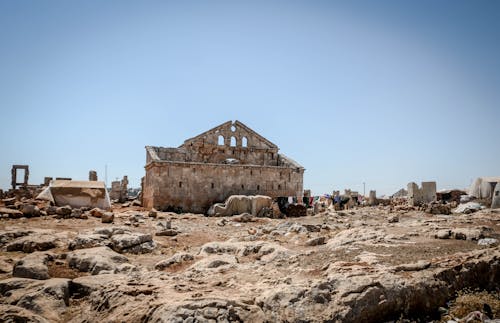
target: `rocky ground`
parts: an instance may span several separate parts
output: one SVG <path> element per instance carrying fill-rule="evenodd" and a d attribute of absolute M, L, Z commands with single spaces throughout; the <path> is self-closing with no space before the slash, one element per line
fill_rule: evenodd
<path fill-rule="evenodd" d="M 206 217 L 202 215 L 144 211 L 139 207 L 115 207 L 112 214 L 99 211 L 48 210 L 35 217 L 25 217 L 20 214 L 3 216 L 0 223 L 0 321 L 15 322 L 174 322 L 319 322 L 460 321 L 450 308 L 457 296 L 467 290 L 488 295 L 480 308 L 469 308 L 479 321 L 500 318 L 498 295 L 500 284 L 500 211 L 486 209 L 470 214 L 435 215 L 413 210 L 391 211 L 391 207 L 368 207 L 340 212 L 326 211 L 313 216 L 283 219 L 254 218 L 247 215 L 219 218 Z"/>

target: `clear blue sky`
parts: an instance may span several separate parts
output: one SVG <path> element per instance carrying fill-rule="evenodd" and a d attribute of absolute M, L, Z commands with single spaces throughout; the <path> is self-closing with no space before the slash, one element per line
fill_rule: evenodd
<path fill-rule="evenodd" d="M 363 184 L 381 194 L 392 194 L 410 181 L 437 180 L 438 188 L 467 187 L 476 176 L 500 175 L 500 1 L 175 1 L 0 1 L 0 188 L 9 188 L 11 164 L 30 164 L 30 183 L 40 184 L 45 176 L 88 179 L 88 170 L 93 169 L 104 179 L 104 166 L 108 164 L 108 182 L 128 174 L 132 186 L 138 186 L 144 173 L 146 145 L 176 147 L 189 138 L 228 120 L 239 120 L 280 146 L 280 151 L 305 166 L 305 188 L 311 188 L 315 194 L 346 188 L 362 191 Z"/>

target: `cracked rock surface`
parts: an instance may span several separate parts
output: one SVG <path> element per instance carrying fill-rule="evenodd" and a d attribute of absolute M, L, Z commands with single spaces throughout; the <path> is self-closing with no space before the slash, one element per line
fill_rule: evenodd
<path fill-rule="evenodd" d="M 115 207 L 113 223 L 103 224 L 98 217 L 61 219 L 45 216 L 0 221 L 0 321 L 57 322 L 371 322 L 384 322 L 404 318 L 430 320 L 457 292 L 467 288 L 485 290 L 500 289 L 500 214 L 487 209 L 468 214 L 437 215 L 411 210 L 392 211 L 384 207 L 368 207 L 342 212 L 325 211 L 314 216 L 286 219 L 253 218 L 249 221 L 232 221 L 231 217 L 213 218 L 195 214 L 178 214 L 157 211 L 155 217 L 149 216 L 149 211 L 135 207 Z M 154 235 L 165 219 L 175 227 L 177 235 Z M 130 218 L 140 219 L 132 227 Z"/>

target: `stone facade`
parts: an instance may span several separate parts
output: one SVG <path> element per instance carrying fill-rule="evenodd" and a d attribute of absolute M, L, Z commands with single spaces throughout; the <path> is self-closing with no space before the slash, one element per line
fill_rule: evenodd
<path fill-rule="evenodd" d="M 429 203 L 437 199 L 436 190 L 436 182 L 421 182 L 421 188 L 419 188 L 417 184 L 413 182 L 410 183 L 408 183 L 408 201 L 410 205 L 414 206 L 418 206 L 425 203 Z"/>
<path fill-rule="evenodd" d="M 146 147 L 146 175 L 143 182 L 143 207 L 150 208 L 164 209 L 171 208 L 179 208 L 185 211 L 205 213 L 213 203 L 222 202 L 231 195 L 265 195 L 273 197 L 284 196 L 303 196 L 303 178 L 304 168 L 294 161 L 278 152 L 279 148 L 275 145 L 249 128 L 239 121 L 234 122 L 229 121 L 188 140 L 178 148 Z"/>

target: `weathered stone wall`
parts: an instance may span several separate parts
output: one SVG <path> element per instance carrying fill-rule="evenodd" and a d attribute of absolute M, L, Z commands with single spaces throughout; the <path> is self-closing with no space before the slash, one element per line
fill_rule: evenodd
<path fill-rule="evenodd" d="M 212 204 L 222 202 L 231 195 L 265 195 L 273 197 L 282 196 L 301 196 L 303 192 L 303 176 L 304 168 L 292 160 L 278 153 L 279 147 L 238 121 L 229 121 L 187 140 L 179 148 L 146 147 L 146 174 L 143 187 L 143 207 L 164 209 L 168 207 L 181 208 L 185 211 L 205 213 Z"/>
<path fill-rule="evenodd" d="M 499 181 L 496 185 L 493 193 L 492 202 L 491 208 L 494 209 L 500 208 L 500 183 Z"/>
<path fill-rule="evenodd" d="M 147 208 L 153 208 L 163 209 L 167 207 L 180 207 L 184 210 L 195 212 L 205 213 L 214 202 L 222 202 L 231 195 L 265 195 L 273 197 L 284 196 L 303 196 L 303 168 L 273 167 L 246 165 L 227 165 L 196 163 L 161 162 L 152 162 L 146 166 L 146 174 L 144 182 L 143 201 L 143 206 Z"/>
<path fill-rule="evenodd" d="M 429 203 L 437 199 L 436 192 L 436 182 L 422 182 L 420 189 L 417 184 L 413 182 L 408 184 L 408 201 L 410 205 L 415 206 L 420 205 L 423 203 Z"/>

